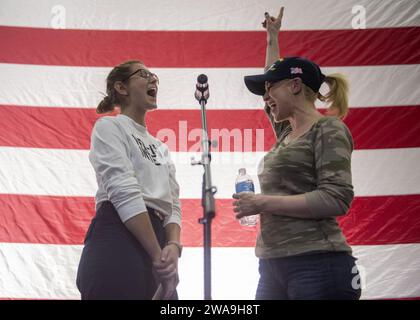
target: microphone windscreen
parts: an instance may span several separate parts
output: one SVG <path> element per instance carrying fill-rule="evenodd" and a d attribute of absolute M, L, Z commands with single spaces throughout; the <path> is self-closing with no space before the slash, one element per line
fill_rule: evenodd
<path fill-rule="evenodd" d="M 207 76 L 204 74 L 200 74 L 197 79 L 197 82 L 200 84 L 206 84 L 208 80 Z"/>

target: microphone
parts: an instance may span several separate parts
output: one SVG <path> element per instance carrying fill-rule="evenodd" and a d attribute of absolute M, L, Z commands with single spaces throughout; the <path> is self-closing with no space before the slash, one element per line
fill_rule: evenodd
<path fill-rule="evenodd" d="M 208 79 L 206 75 L 202 74 L 200 74 L 197 78 L 197 82 L 196 86 L 195 97 L 200 103 L 204 101 L 206 104 L 209 97 L 209 92 Z"/>

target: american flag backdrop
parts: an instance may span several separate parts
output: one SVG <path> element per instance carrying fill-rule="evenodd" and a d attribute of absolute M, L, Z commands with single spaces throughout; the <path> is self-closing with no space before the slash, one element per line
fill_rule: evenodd
<path fill-rule="evenodd" d="M 245 166 L 257 185 L 257 163 L 275 141 L 271 127 L 263 111 L 262 99 L 247 92 L 243 82 L 243 75 L 262 73 L 264 65 L 266 35 L 261 26 L 265 10 L 276 16 L 281 5 L 285 7 L 280 43 L 282 56 L 301 55 L 318 62 L 325 74 L 341 72 L 348 76 L 350 83 L 350 113 L 346 120 L 356 143 L 352 161 L 355 196 L 350 212 L 339 220 L 360 266 L 364 299 L 420 298 L 420 1 L 416 0 L 204 0 L 200 1 L 188 0 L 71 0 L 0 0 L 0 298 L 59 299 L 80 299 L 75 280 L 84 236 L 94 212 L 95 176 L 88 160 L 91 130 L 96 119 L 95 109 L 105 90 L 105 78 L 113 66 L 127 60 L 140 59 L 159 76 L 158 110 L 148 114 L 148 130 L 169 145 L 176 165 L 183 211 L 182 241 L 185 247 L 180 263 L 179 299 L 203 299 L 203 244 L 202 227 L 197 220 L 202 216 L 201 193 L 202 167 L 189 165 L 191 155 L 200 156 L 200 108 L 194 97 L 196 78 L 201 73 L 208 74 L 210 90 L 207 117 L 209 132 L 218 143 L 213 149 L 212 176 L 216 187 L 217 215 L 213 223 L 212 252 L 212 295 L 214 299 L 253 299 L 258 279 L 258 262 L 253 253 L 257 228 L 240 227 L 233 214 L 231 198 L 238 169 Z"/>

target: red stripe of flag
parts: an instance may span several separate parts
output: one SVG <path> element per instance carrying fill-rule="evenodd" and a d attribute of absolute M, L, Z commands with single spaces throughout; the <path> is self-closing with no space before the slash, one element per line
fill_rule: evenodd
<path fill-rule="evenodd" d="M 2 211 L 0 218 L 0 242 L 59 244 L 82 244 L 84 236 L 94 212 L 94 200 L 90 197 L 68 197 L 46 196 L 13 195 L 1 194 L 0 199 L 0 207 Z M 409 243 L 420 243 L 420 220 L 418 214 L 420 210 L 420 195 L 359 197 L 354 200 L 350 212 L 339 220 L 349 243 L 353 245 L 377 245 Z M 256 227 L 241 227 L 235 219 L 232 209 L 232 199 L 218 199 L 216 203 L 217 215 L 213 223 L 212 234 L 212 244 L 217 247 L 247 247 L 254 246 L 257 231 Z M 198 224 L 198 219 L 202 216 L 201 199 L 182 199 L 183 217 L 183 224 L 182 241 L 185 246 L 192 247 L 202 246 L 202 225 Z M 399 214 L 404 207 L 404 215 Z"/>
<path fill-rule="evenodd" d="M 78 149 L 89 150 L 91 130 L 98 116 L 93 109 L 32 107 L 0 105 L 0 127 L 2 131 L 0 138 L 0 146 L 39 148 Z M 355 142 L 356 149 L 375 149 L 420 147 L 420 126 L 417 121 L 420 117 L 420 106 L 353 108 L 345 120 L 351 131 Z M 263 110 L 207 110 L 208 127 L 210 134 L 212 129 L 221 136 L 233 134 L 229 141 L 219 138 L 219 147 L 212 151 L 233 151 L 244 152 L 269 150 L 274 143 L 275 139 L 271 126 Z M 199 138 L 201 134 L 201 115 L 199 110 L 158 110 L 148 113 L 147 120 L 149 131 L 154 135 L 164 132 L 172 131 L 176 137 L 174 144 L 166 138 L 162 138 L 168 144 L 172 151 L 191 151 L 192 146 L 199 144 Z M 234 143 L 235 131 L 242 140 L 237 150 Z M 260 138 L 261 145 L 256 146 L 257 136 L 261 136 L 263 131 L 264 140 Z"/>
<path fill-rule="evenodd" d="M 202 68 L 217 67 L 260 67 L 264 65 L 265 40 L 266 36 L 264 31 L 127 31 L 93 30 L 69 30 L 0 26 L 0 38 L 7 46 L 0 51 L 0 62 L 7 63 L 72 66 L 113 66 L 126 60 L 139 59 L 150 67 Z M 404 28 L 386 28 L 355 30 L 332 30 L 284 31 L 280 33 L 282 56 L 305 56 L 324 66 L 345 66 L 415 64 L 420 63 L 420 27 L 408 27 Z"/>

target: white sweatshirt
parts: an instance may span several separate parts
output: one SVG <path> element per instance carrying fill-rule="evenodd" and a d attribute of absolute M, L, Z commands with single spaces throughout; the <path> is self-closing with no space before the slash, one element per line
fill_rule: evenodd
<path fill-rule="evenodd" d="M 117 116 L 108 116 L 98 119 L 92 131 L 91 144 L 89 159 L 95 171 L 98 185 L 98 189 L 95 199 L 97 209 L 103 201 L 111 201 L 123 222 L 136 215 L 147 211 L 146 206 L 153 208 L 165 217 L 163 225 L 165 226 L 169 223 L 175 223 L 181 226 L 181 212 L 179 200 L 179 186 L 175 178 L 175 167 L 170 158 L 168 147 L 148 133 L 147 129 L 127 116 L 121 114 Z"/>

